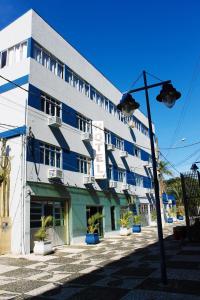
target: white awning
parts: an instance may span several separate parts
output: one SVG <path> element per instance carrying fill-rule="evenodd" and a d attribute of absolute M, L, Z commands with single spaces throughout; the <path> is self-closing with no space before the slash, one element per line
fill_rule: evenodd
<path fill-rule="evenodd" d="M 138 198 L 138 199 L 141 205 L 142 204 L 149 204 L 149 202 L 147 198 Z"/>

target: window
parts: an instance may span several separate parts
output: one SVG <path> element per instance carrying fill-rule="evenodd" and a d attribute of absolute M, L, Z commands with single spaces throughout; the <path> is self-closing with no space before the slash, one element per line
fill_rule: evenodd
<path fill-rule="evenodd" d="M 90 175 L 91 163 L 91 159 L 83 156 L 78 156 L 78 169 L 80 173 L 86 174 Z"/>
<path fill-rule="evenodd" d="M 85 117 L 79 114 L 77 114 L 78 128 L 80 130 L 84 132 L 91 132 L 91 121 Z"/>
<path fill-rule="evenodd" d="M 139 158 L 141 158 L 141 149 L 137 148 L 139 147 L 134 146 L 134 155 Z"/>
<path fill-rule="evenodd" d="M 32 228 L 36 228 L 41 226 L 41 217 L 43 214 L 42 204 L 41 202 L 31 201 L 30 212 L 30 227 Z"/>
<path fill-rule="evenodd" d="M 109 180 L 112 180 L 113 178 L 113 166 L 111 165 L 109 165 L 108 168 L 107 172 L 109 173 L 107 175 Z"/>
<path fill-rule="evenodd" d="M 106 98 L 104 103 L 105 107 L 105 110 L 108 111 L 109 111 L 109 100 L 107 99 Z"/>
<path fill-rule="evenodd" d="M 43 66 L 44 66 L 49 69 L 50 67 L 50 56 L 45 52 L 43 52 L 42 61 Z"/>
<path fill-rule="evenodd" d="M 61 168 L 61 149 L 55 146 L 49 145 L 44 143 L 40 143 L 40 163 L 43 164 L 58 168 Z"/>
<path fill-rule="evenodd" d="M 136 186 L 144 187 L 143 186 L 143 177 L 140 175 L 135 174 L 135 178 Z"/>
<path fill-rule="evenodd" d="M 42 94 L 41 97 L 41 110 L 47 114 L 53 116 L 61 117 L 61 103 L 58 101 L 52 98 L 51 97 L 44 94 Z"/>
<path fill-rule="evenodd" d="M 107 130 L 104 131 L 105 135 L 105 144 L 111 144 L 111 133 Z"/>
<path fill-rule="evenodd" d="M 118 170 L 118 181 L 121 182 L 126 182 L 126 172 L 123 170 Z"/>
<path fill-rule="evenodd" d="M 42 201 L 32 200 L 30 204 L 30 227 L 33 228 L 37 228 L 41 226 L 41 217 L 51 215 L 53 218 L 53 226 L 63 226 L 65 225 L 64 216 L 64 202 L 62 201 L 49 201 L 44 200 Z"/>
<path fill-rule="evenodd" d="M 122 150 L 124 150 L 124 142 L 121 138 L 117 137 L 115 138 L 116 140 L 116 145 L 115 145 L 117 149 Z"/>
<path fill-rule="evenodd" d="M 91 87 L 90 92 L 90 96 L 91 100 L 95 101 L 96 103 L 96 98 L 97 100 L 96 96 L 97 98 L 96 91 L 93 87 Z"/>
<path fill-rule="evenodd" d="M 10 66 L 22 60 L 22 59 L 27 57 L 27 41 L 20 43 L 2 52 L 0 56 L 0 68 L 2 68 L 6 66 Z"/>
<path fill-rule="evenodd" d="M 73 85 L 73 72 L 69 69 L 67 67 L 66 72 L 66 81 L 71 85 Z"/>
<path fill-rule="evenodd" d="M 54 207 L 53 213 L 54 219 L 53 219 L 55 227 L 56 226 L 62 226 L 66 225 L 64 223 L 64 202 L 54 202 L 54 206 L 53 209 Z"/>
<path fill-rule="evenodd" d="M 88 98 L 90 95 L 90 85 L 86 83 L 85 84 L 85 94 Z"/>
<path fill-rule="evenodd" d="M 34 47 L 33 56 L 36 60 L 37 62 L 42 63 L 42 50 L 40 46 L 39 48 L 39 46 L 35 44 Z"/>
<path fill-rule="evenodd" d="M 47 51 L 37 44 L 34 44 L 34 47 L 33 56 L 36 60 L 38 62 L 48 69 L 53 73 L 61 78 L 64 78 L 64 64 L 61 62 L 55 57 Z"/>

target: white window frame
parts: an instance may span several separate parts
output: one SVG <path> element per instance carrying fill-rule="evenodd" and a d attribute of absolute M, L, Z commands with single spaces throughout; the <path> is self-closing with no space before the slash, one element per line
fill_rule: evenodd
<path fill-rule="evenodd" d="M 90 175 L 91 173 L 91 159 L 85 156 L 80 155 L 77 157 L 78 169 L 79 173 Z"/>
<path fill-rule="evenodd" d="M 116 136 L 115 139 L 115 147 L 118 149 L 123 151 L 124 149 L 124 140 L 119 137 Z"/>
<path fill-rule="evenodd" d="M 41 101 L 44 101 L 44 109 L 42 111 L 47 114 L 52 116 L 56 116 L 61 118 L 62 104 L 61 102 L 51 97 L 46 94 L 42 93 L 41 96 Z M 47 107 L 47 102 L 49 107 L 49 109 L 48 107 L 49 112 L 48 114 Z M 52 106 L 54 106 L 54 114 L 53 114 L 52 110 L 53 112 Z"/>
<path fill-rule="evenodd" d="M 62 153 L 61 148 L 60 148 L 56 146 L 41 142 L 40 143 L 40 163 L 46 165 L 60 169 L 61 169 L 62 163 Z M 56 162 L 58 162 L 57 155 L 58 154 L 59 156 L 59 163 Z M 48 159 L 48 163 L 46 163 L 46 156 Z M 51 163 L 52 161 L 52 156 L 54 162 L 53 164 Z M 52 155 L 53 152 L 53 156 Z"/>
<path fill-rule="evenodd" d="M 118 169 L 118 181 L 124 183 L 126 183 L 126 171 L 122 169 Z"/>
<path fill-rule="evenodd" d="M 113 165 L 108 165 L 108 175 L 107 173 L 108 177 L 108 180 L 113 180 L 114 176 L 113 171 Z"/>
<path fill-rule="evenodd" d="M 134 146 L 134 156 L 135 156 L 140 159 L 141 159 L 141 149 L 136 146 Z"/>
<path fill-rule="evenodd" d="M 111 132 L 105 129 L 104 131 L 105 135 L 105 144 L 111 144 Z"/>
<path fill-rule="evenodd" d="M 82 115 L 81 114 L 77 114 L 78 128 L 79 130 L 83 132 L 87 132 L 91 133 L 91 120 L 90 120 Z"/>

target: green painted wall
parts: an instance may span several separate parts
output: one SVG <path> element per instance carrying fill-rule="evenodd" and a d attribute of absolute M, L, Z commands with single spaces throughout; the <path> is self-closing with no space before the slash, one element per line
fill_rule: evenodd
<path fill-rule="evenodd" d="M 115 205 L 115 215 L 116 225 L 118 229 L 119 227 L 118 221 L 120 216 L 120 207 L 128 205 L 125 195 L 121 194 L 114 194 L 96 191 L 94 190 L 88 190 L 76 188 L 69 188 L 70 196 L 70 203 L 69 220 L 70 236 L 75 237 L 84 236 L 87 230 L 86 210 L 86 206 L 103 206 L 103 211 L 104 217 L 103 222 L 104 228 L 104 232 L 111 231 L 111 216 L 110 207 Z"/>

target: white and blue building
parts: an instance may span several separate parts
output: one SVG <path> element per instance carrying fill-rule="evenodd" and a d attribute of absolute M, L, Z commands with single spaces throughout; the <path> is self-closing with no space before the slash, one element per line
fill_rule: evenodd
<path fill-rule="evenodd" d="M 40 226 L 40 218 L 44 215 L 52 215 L 54 219 L 50 234 L 55 245 L 79 243 L 84 242 L 85 235 L 87 228 L 87 217 L 97 212 L 102 212 L 104 216 L 100 229 L 101 236 L 106 236 L 119 228 L 118 222 L 122 211 L 132 209 L 134 202 L 146 220 L 146 225 L 150 224 L 150 211 L 153 207 L 153 198 L 150 146 L 147 117 L 138 109 L 131 118 L 124 117 L 116 108 L 122 95 L 116 87 L 34 11 L 30 10 L 0 32 L 0 75 L 11 81 L 0 78 L 0 123 L 18 127 L 26 126 L 26 133 L 7 139 L 7 145 L 11 162 L 9 205 L 9 216 L 11 220 L 11 253 L 28 253 L 32 250 L 35 230 Z M 97 168 L 94 149 L 94 134 L 99 120 L 102 127 L 100 131 L 103 135 L 100 158 L 101 166 Z M 0 127 L 0 137 L 6 137 L 7 129 Z M 105 170 L 103 179 L 98 173 L 101 167 Z"/>

